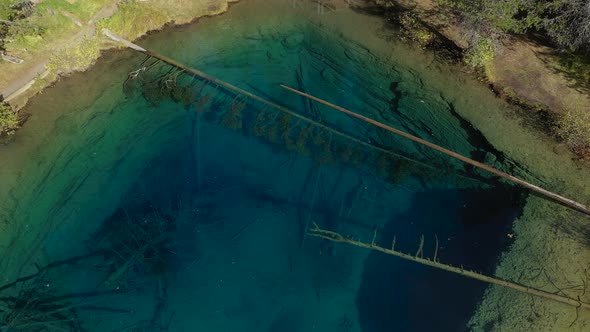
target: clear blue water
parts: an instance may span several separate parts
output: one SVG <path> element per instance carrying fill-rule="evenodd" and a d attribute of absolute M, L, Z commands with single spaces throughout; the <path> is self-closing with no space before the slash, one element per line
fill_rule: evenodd
<path fill-rule="evenodd" d="M 5 214 L 17 224 L 12 248 L 21 254 L 20 276 L 34 272 L 33 263 L 44 264 L 92 252 L 96 255 L 48 270 L 43 279 L 35 278 L 5 291 L 22 293 L 31 287 L 47 287 L 31 296 L 45 297 L 76 293 L 58 304 L 73 308 L 49 315 L 61 329 L 76 330 L 75 320 L 88 331 L 361 331 L 462 331 L 486 285 L 387 256 L 312 238 L 305 233 L 312 223 L 369 241 L 374 229 L 379 230 L 378 242 L 387 247 L 395 235 L 397 250 L 415 253 L 421 236 L 425 236 L 424 256 L 433 257 L 435 237 L 439 238 L 439 260 L 491 274 L 496 258 L 509 243 L 510 224 L 520 215 L 525 193 L 432 151 L 302 99 L 278 87 L 281 83 L 303 90 L 479 160 L 493 160 L 496 167 L 527 177 L 526 171 L 488 143 L 482 134 L 461 118 L 443 92 L 429 89 L 417 72 L 379 58 L 368 49 L 315 23 L 302 21 L 295 24 L 261 25 L 239 31 L 239 23 L 220 17 L 194 26 L 177 29 L 142 41 L 147 46 L 347 134 L 394 153 L 372 149 L 236 95 L 130 51 L 109 54 L 88 73 L 65 80 L 32 101 L 30 108 L 61 108 L 56 116 L 33 114 L 31 127 L 47 121 L 49 130 L 40 132 L 39 152 L 19 175 L 20 187 L 12 190 L 13 203 L 5 203 Z M 40 320 L 39 327 L 51 320 L 39 314 L 19 322 L 5 322 L 8 331 L 35 331 L 26 321 Z M 125 73 L 154 64 L 131 81 Z M 6 257 L 2 266 L 20 266 Z M 13 144 L 26 141 L 26 130 Z M 219 42 L 212 32 L 219 31 Z"/>

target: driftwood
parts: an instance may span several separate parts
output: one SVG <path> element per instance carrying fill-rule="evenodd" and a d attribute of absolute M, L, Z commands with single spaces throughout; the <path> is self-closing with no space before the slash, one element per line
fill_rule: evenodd
<path fill-rule="evenodd" d="M 406 254 L 394 249 L 395 243 L 395 237 L 393 241 L 391 249 L 378 246 L 375 241 L 376 237 L 376 231 L 373 235 L 373 239 L 370 244 L 361 241 L 346 237 L 336 232 L 331 231 L 319 228 L 314 222 L 314 227 L 308 231 L 308 235 L 336 242 L 347 243 L 355 246 L 380 252 L 424 265 L 461 275 L 468 278 L 512 289 L 516 291 L 572 306 L 576 308 L 590 309 L 590 303 L 582 302 L 579 298 L 575 299 L 570 297 L 549 292 L 513 282 L 494 277 L 488 276 L 469 270 L 463 268 L 441 263 L 436 259 L 431 260 L 427 258 L 422 258 L 424 238 L 421 238 L 420 247 L 415 255 Z"/>

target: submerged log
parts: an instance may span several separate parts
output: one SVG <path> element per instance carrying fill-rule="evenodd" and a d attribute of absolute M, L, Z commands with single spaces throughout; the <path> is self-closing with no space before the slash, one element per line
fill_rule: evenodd
<path fill-rule="evenodd" d="M 443 270 L 469 278 L 515 290 L 519 292 L 539 297 L 556 302 L 583 309 L 590 310 L 590 303 L 582 302 L 579 298 L 575 299 L 567 296 L 542 290 L 495 277 L 485 275 L 469 270 L 463 268 L 440 263 L 436 257 L 432 260 L 424 258 L 420 255 L 423 243 L 423 236 L 420 247 L 415 255 L 406 254 L 395 250 L 395 237 L 392 243 L 392 248 L 390 249 L 379 246 L 375 243 L 376 230 L 371 243 L 366 243 L 361 241 L 346 237 L 336 232 L 323 229 L 314 223 L 314 228 L 309 230 L 308 235 L 324 239 L 335 242 L 347 243 L 355 246 L 380 252 L 424 265 Z"/>

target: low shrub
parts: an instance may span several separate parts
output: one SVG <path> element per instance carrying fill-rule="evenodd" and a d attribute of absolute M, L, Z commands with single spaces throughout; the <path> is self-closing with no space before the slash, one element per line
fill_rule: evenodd
<path fill-rule="evenodd" d="M 406 12 L 401 14 L 399 22 L 404 29 L 407 33 L 409 37 L 419 43 L 420 47 L 426 47 L 432 43 L 435 38 L 435 34 L 418 19 L 415 15 L 411 13 Z"/>
<path fill-rule="evenodd" d="M 100 38 L 96 36 L 93 38 L 88 38 L 72 47 L 66 47 L 57 51 L 50 58 L 48 66 L 47 64 L 47 69 L 53 72 L 58 72 L 67 73 L 86 69 L 93 64 L 100 54 Z"/>
<path fill-rule="evenodd" d="M 558 121 L 556 129 L 557 134 L 575 151 L 580 152 L 590 150 L 590 110 L 578 109 L 574 110 L 571 110 L 565 113 Z"/>
<path fill-rule="evenodd" d="M 9 104 L 0 101 L 0 136 L 11 135 L 18 126 L 19 125 L 17 112 L 15 112 Z"/>
<path fill-rule="evenodd" d="M 492 38 L 486 38 L 476 37 L 471 44 L 465 55 L 465 62 L 473 67 L 480 68 L 486 67 L 488 65 L 492 62 L 495 56 L 496 52 L 496 48 L 494 42 Z"/>

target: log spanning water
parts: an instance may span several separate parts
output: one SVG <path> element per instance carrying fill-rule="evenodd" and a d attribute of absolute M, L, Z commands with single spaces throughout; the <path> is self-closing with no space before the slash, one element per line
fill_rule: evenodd
<path fill-rule="evenodd" d="M 346 114 L 359 119 L 410 140 L 442 153 L 465 163 L 486 171 L 511 182 L 519 185 L 554 201 L 558 202 L 585 214 L 590 216 L 590 209 L 583 204 L 571 199 L 545 189 L 494 168 L 490 166 L 466 157 L 455 152 L 384 124 L 326 101 L 281 84 L 281 87 L 295 93 L 307 98 L 323 104 Z M 300 119 L 308 121 L 310 120 L 294 112 L 251 93 L 205 73 L 196 69 L 188 67 L 172 59 L 158 53 L 145 49 L 122 38 L 114 34 L 107 29 L 103 29 L 103 34 L 112 39 L 123 44 L 128 47 L 165 62 L 186 72 L 190 73 L 224 88 L 262 103 L 266 105 Z M 313 123 L 333 133 L 335 130 L 320 123 Z"/>
<path fill-rule="evenodd" d="M 442 153 L 465 163 L 486 171 L 507 180 L 517 184 L 532 191 L 554 200 L 585 214 L 590 215 L 590 209 L 584 205 L 573 200 L 547 190 L 492 167 L 459 154 L 455 152 L 432 143 L 415 136 L 392 127 L 367 117 L 321 99 L 290 87 L 281 84 L 280 86 L 287 90 L 314 101 L 322 104 L 348 115 L 359 119 L 375 126 L 386 130 L 392 133 L 410 140 Z"/>
<path fill-rule="evenodd" d="M 347 238 L 337 233 L 321 229 L 317 227 L 308 231 L 309 235 L 337 242 L 343 242 L 370 249 L 379 251 L 413 261 L 420 264 L 462 275 L 469 278 L 513 289 L 520 292 L 541 297 L 573 306 L 590 309 L 590 304 L 572 298 L 551 293 L 542 290 L 481 274 L 441 263 L 435 258 L 431 260 L 406 254 L 390 249 L 379 247 L 374 243 L 368 244 Z M 239 95 L 249 98 L 301 120 L 307 122 L 332 133 L 352 140 L 360 144 L 385 153 L 396 154 L 389 150 L 374 146 L 361 140 L 340 132 L 319 122 L 310 119 L 306 117 L 217 78 L 209 75 L 199 70 L 187 66 L 161 54 L 145 49 L 121 38 L 106 30 L 104 32 L 108 37 L 144 54 L 162 61 L 184 72 L 189 73 L 220 87 Z M 515 183 L 584 213 L 590 215 L 590 210 L 582 204 L 529 183 L 484 164 L 480 163 L 449 150 L 373 120 L 294 89 L 282 85 L 282 87 L 316 101 L 389 131 L 438 151 Z"/>

